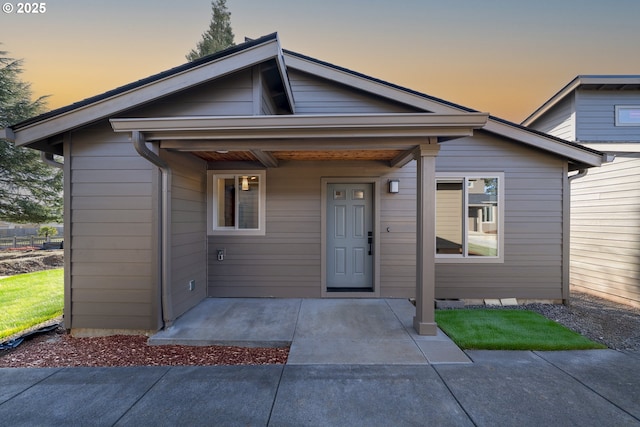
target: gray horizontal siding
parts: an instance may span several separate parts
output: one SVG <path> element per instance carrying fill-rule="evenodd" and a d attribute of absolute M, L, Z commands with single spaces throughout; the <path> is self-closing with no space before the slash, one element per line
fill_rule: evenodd
<path fill-rule="evenodd" d="M 209 295 L 214 296 L 287 296 L 316 297 L 321 295 L 320 283 L 321 242 L 320 181 L 322 176 L 384 176 L 396 173 L 404 178 L 412 173 L 409 167 L 396 171 L 378 163 L 337 163 L 289 162 L 276 169 L 270 169 L 267 174 L 267 234 L 261 237 L 209 236 Z M 412 108 L 290 69 L 289 76 L 298 114 L 412 112 Z M 397 197 L 396 216 L 385 211 L 387 192 L 383 191 L 381 214 L 385 221 L 394 226 L 394 231 L 381 236 L 383 248 L 386 239 L 393 238 L 398 243 L 388 242 L 397 245 L 395 254 L 415 253 L 415 215 L 407 217 L 405 206 L 415 212 L 415 185 L 414 196 L 401 201 L 403 196 Z M 414 267 L 409 266 L 401 271 L 389 273 L 395 268 L 395 260 L 381 253 L 381 293 L 388 289 L 390 294 L 409 295 L 415 291 Z M 216 261 L 216 249 L 225 249 L 227 255 L 223 262 Z M 263 94 L 262 112 L 270 111 Z"/>
<path fill-rule="evenodd" d="M 178 94 L 165 97 L 156 101 L 150 106 L 134 110 L 125 114 L 124 117 L 152 117 L 195 116 L 246 115 L 253 115 L 253 95 L 251 70 L 246 70 L 229 76 L 218 79 L 212 82 L 199 85 L 195 88 L 183 91 Z"/>
<path fill-rule="evenodd" d="M 402 168 L 395 170 L 382 170 L 385 175 L 381 177 L 380 200 L 380 280 L 381 286 L 380 293 L 381 297 L 415 297 L 415 284 L 416 230 L 416 197 L 417 193 L 416 170 L 416 162 L 412 162 Z M 395 194 L 389 194 L 387 184 L 388 179 L 399 179 L 399 192 Z"/>
<path fill-rule="evenodd" d="M 107 211 L 103 209 L 91 210 L 93 209 L 80 209 L 75 212 L 74 219 L 79 222 L 77 223 L 88 224 L 111 222 L 134 223 L 150 223 L 152 219 L 152 213 L 148 210 L 136 209 L 132 210 L 124 209 L 112 209 Z"/>
<path fill-rule="evenodd" d="M 267 231 L 264 237 L 209 236 L 209 295 L 214 296 L 265 296 L 320 297 L 321 229 L 321 177 L 378 176 L 380 184 L 380 229 L 378 233 L 380 241 L 380 296 L 385 297 L 407 297 L 415 294 L 415 220 L 416 198 L 415 163 L 411 162 L 402 169 L 392 169 L 380 163 L 310 162 L 289 162 L 267 172 Z M 506 213 L 505 224 L 505 261 L 501 264 L 437 264 L 436 296 L 444 298 L 475 298 L 504 297 L 562 299 L 562 201 L 563 165 L 561 160 L 485 134 L 476 137 L 443 143 L 437 162 L 438 171 L 483 172 L 504 172 Z M 400 193 L 394 195 L 387 193 L 386 182 L 392 177 L 400 180 Z M 221 263 L 215 259 L 216 249 L 226 249 L 226 258 Z"/>
<path fill-rule="evenodd" d="M 640 159 L 618 157 L 614 162 L 590 170 L 587 176 L 574 181 L 572 185 L 571 236 L 571 284 L 573 288 L 597 294 L 604 297 L 635 305 L 640 306 L 640 217 Z"/>
<path fill-rule="evenodd" d="M 206 283 L 207 260 L 206 233 L 206 162 L 192 156 L 178 153 L 162 152 L 162 156 L 170 165 L 172 172 L 171 201 L 171 296 L 174 316 L 178 317 L 206 297 L 207 288 Z M 189 284 L 191 280 L 195 280 L 195 290 L 189 290 Z"/>
<path fill-rule="evenodd" d="M 83 305 L 86 310 L 78 311 L 74 316 L 74 321 L 83 325 L 83 329 L 90 329 L 101 330 L 105 329 L 104 324 L 107 322 L 112 330 L 135 330 L 140 331 L 148 329 L 148 320 L 149 314 L 144 310 L 148 307 L 144 305 L 127 304 L 132 310 L 116 315 L 112 314 L 119 311 L 122 304 L 96 304 L 94 305 Z"/>
<path fill-rule="evenodd" d="M 289 70 L 288 74 L 295 100 L 296 114 L 322 114 L 375 113 L 391 113 L 416 112 L 413 108 L 363 92 L 358 91 L 299 71 Z"/>
<path fill-rule="evenodd" d="M 65 157 L 70 160 L 69 201 L 71 250 L 69 279 L 71 291 L 69 314 L 73 328 L 157 330 L 160 326 L 159 281 L 156 264 L 158 241 L 156 234 L 158 194 L 154 194 L 159 176 L 157 170 L 135 152 L 127 135 L 115 134 L 107 122 L 74 133 Z M 179 316 L 207 295 L 206 230 L 206 163 L 189 155 L 162 153 L 173 169 L 172 189 L 172 260 L 171 290 L 174 316 Z M 246 70 L 155 101 L 152 105 L 123 113 L 121 117 L 224 115 L 253 115 L 253 94 L 251 70 Z M 196 290 L 189 291 L 189 280 L 196 280 Z"/>
<path fill-rule="evenodd" d="M 310 170 L 288 164 L 275 169 L 268 169 L 266 179 L 267 202 L 266 211 L 266 235 L 253 237 L 243 236 L 210 236 L 208 241 L 209 249 L 209 296 L 278 296 L 278 289 L 287 288 L 291 296 L 311 297 L 320 295 L 320 217 L 319 182 L 318 175 L 310 173 Z M 226 253 L 225 261 L 219 262 L 216 258 L 216 249 L 224 249 Z"/>
<path fill-rule="evenodd" d="M 243 236 L 209 236 L 209 296 L 260 296 L 319 297 L 321 293 L 321 178 L 325 176 L 353 177 L 358 176 L 382 176 L 381 183 L 392 176 L 404 179 L 407 172 L 397 171 L 377 162 L 288 162 L 277 168 L 267 170 L 267 188 L 266 235 L 253 237 Z M 384 233 L 380 238 L 383 249 L 391 236 L 396 239 L 397 249 L 395 256 L 401 256 L 407 251 L 406 241 L 413 242 L 407 252 L 415 254 L 415 216 L 406 216 L 405 204 L 415 211 L 415 197 L 405 198 L 404 202 L 389 195 L 385 185 L 379 187 L 381 194 L 381 229 L 386 230 L 387 226 L 409 223 L 408 231 Z M 415 288 L 415 264 L 406 266 L 405 271 L 385 252 L 380 255 L 381 271 L 381 291 L 400 296 L 412 294 Z M 216 261 L 216 249 L 226 249 L 226 258 L 223 262 Z M 402 213 L 397 219 L 387 212 L 393 211 L 392 204 Z M 397 275 L 389 274 L 392 268 L 400 268 Z M 398 279 L 407 275 L 410 279 Z"/>
<path fill-rule="evenodd" d="M 73 236 L 73 250 L 90 250 L 94 248 L 104 248 L 116 250 L 131 249 L 135 250 L 140 249 L 151 249 L 153 246 L 148 236 L 133 237 L 127 236 L 114 236 Z M 117 233 L 117 225 L 113 225 L 114 233 Z"/>
<path fill-rule="evenodd" d="M 604 141 L 623 142 L 627 141 L 640 142 L 640 127 L 620 126 L 615 126 L 615 105 L 640 105 L 640 91 L 601 91 L 579 90 L 576 95 L 577 123 L 577 141 Z"/>
<path fill-rule="evenodd" d="M 438 172 L 504 172 L 505 204 L 504 233 L 504 263 L 488 264 L 436 264 L 436 298 L 503 298 L 510 297 L 540 299 L 562 299 L 562 207 L 563 163 L 559 159 L 483 132 L 477 132 L 475 138 L 466 138 L 443 143 L 436 163 Z"/>
<path fill-rule="evenodd" d="M 153 277 L 153 234 L 152 225 L 154 172 L 150 164 L 138 156 L 127 136 L 114 134 L 107 122 L 73 133 L 65 149 L 65 158 L 70 160 L 70 175 L 65 177 L 69 182 L 67 189 L 71 195 L 67 213 L 71 218 L 70 235 L 71 241 L 67 250 L 70 257 L 68 276 L 71 282 L 70 308 L 67 308 L 73 329 L 132 329 L 155 330 L 159 327 L 156 304 L 156 293 Z"/>

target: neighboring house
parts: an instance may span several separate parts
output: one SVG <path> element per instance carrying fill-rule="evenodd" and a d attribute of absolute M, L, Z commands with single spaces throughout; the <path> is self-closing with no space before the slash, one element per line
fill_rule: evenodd
<path fill-rule="evenodd" d="M 570 171 L 601 165 L 602 153 L 290 51 L 283 51 L 274 33 L 12 126 L 4 134 L 18 144 L 65 157 L 65 325 L 81 335 L 118 331 L 157 331 L 207 297 L 360 297 L 365 298 L 416 297 L 415 328 L 422 334 L 435 334 L 434 298 L 517 298 L 561 301 L 568 297 L 567 229 Z"/>
<path fill-rule="evenodd" d="M 586 175 L 572 181 L 571 218 L 571 285 L 573 289 L 593 293 L 606 298 L 640 307 L 640 75 L 599 76 L 585 75 L 578 76 L 539 108 L 522 123 L 524 125 L 607 153 L 612 161 L 604 164 L 601 168 L 590 169 Z"/>

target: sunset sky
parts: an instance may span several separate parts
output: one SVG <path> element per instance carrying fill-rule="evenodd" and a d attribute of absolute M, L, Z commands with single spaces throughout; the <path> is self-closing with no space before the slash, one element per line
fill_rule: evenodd
<path fill-rule="evenodd" d="M 516 122 L 521 121 L 578 74 L 640 74 L 640 0 L 397 0 L 226 0 L 237 43 L 277 31 L 284 48 Z M 35 96 L 50 95 L 48 108 L 57 108 L 184 63 L 186 53 L 197 44 L 211 19 L 210 0 L 50 0 L 46 2 L 46 12 L 38 15 L 0 12 L 0 49 L 9 52 L 9 57 L 25 59 L 23 80 L 30 82 Z M 13 5 L 19 2 L 2 0 Z"/>

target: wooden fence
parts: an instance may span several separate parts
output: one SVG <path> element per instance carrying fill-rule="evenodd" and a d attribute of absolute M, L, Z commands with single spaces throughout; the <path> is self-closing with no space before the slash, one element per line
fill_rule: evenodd
<path fill-rule="evenodd" d="M 62 247 L 63 237 L 50 237 L 32 236 L 17 236 L 0 238 L 0 250 L 5 249 L 15 249 L 32 247 L 43 248 L 49 248 Z"/>

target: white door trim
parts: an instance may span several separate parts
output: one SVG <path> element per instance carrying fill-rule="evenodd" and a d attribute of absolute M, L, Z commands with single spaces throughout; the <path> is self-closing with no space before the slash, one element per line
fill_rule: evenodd
<path fill-rule="evenodd" d="M 379 177 L 323 177 L 321 180 L 321 296 L 324 298 L 355 298 L 359 297 L 364 298 L 380 297 L 380 188 Z M 374 228 L 373 235 L 374 239 L 373 246 L 373 292 L 327 292 L 327 261 L 326 257 L 327 241 L 327 192 L 328 184 L 341 183 L 349 184 L 353 183 L 372 184 L 373 190 L 373 220 Z"/>

